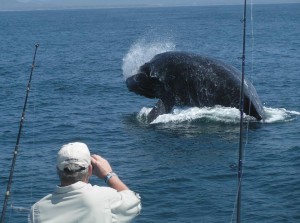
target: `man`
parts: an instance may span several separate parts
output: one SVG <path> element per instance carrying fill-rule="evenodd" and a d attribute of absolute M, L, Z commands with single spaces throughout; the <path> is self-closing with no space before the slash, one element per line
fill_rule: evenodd
<path fill-rule="evenodd" d="M 141 204 L 139 195 L 130 190 L 118 177 L 113 171 L 108 161 L 98 155 L 90 155 L 90 151 L 85 143 L 75 142 L 63 146 L 58 153 L 57 158 L 57 172 L 60 179 L 61 183 L 55 190 L 53 194 L 48 195 L 36 203 L 32 206 L 28 222 L 37 223 L 98 223 L 129 222 L 140 213 L 141 208 Z M 105 181 L 109 187 L 92 186 L 89 182 L 89 177 L 93 174 Z"/>

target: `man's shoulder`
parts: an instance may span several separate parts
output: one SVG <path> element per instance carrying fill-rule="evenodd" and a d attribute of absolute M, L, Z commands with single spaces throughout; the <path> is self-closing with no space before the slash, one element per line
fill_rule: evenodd
<path fill-rule="evenodd" d="M 51 194 L 49 194 L 45 196 L 39 200 L 35 203 L 34 202 L 33 207 L 38 205 L 38 204 L 43 202 L 43 201 L 51 199 L 52 195 L 53 196 L 52 192 Z"/>
<path fill-rule="evenodd" d="M 87 191 L 89 191 L 90 192 L 104 194 L 109 195 L 118 194 L 118 191 L 112 188 L 105 186 L 91 185 L 91 189 Z"/>

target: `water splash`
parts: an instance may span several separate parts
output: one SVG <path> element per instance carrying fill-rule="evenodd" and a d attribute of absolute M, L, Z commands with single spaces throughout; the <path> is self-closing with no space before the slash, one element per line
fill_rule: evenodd
<path fill-rule="evenodd" d="M 176 122 L 181 122 L 206 119 L 205 120 L 213 122 L 230 123 L 238 124 L 240 120 L 240 113 L 237 108 L 233 108 L 218 106 L 212 107 L 206 107 L 198 108 L 200 107 L 178 108 L 174 108 L 172 113 L 158 116 L 151 124 L 165 123 Z M 296 116 L 300 116 L 300 112 L 294 111 L 289 111 L 283 108 L 270 108 L 264 107 L 266 114 L 266 119 L 259 122 L 269 123 L 286 122 L 294 120 Z M 137 116 L 138 120 L 146 120 L 146 115 L 150 112 L 152 108 L 143 107 Z M 246 121 L 256 121 L 256 118 L 246 115 L 244 116 Z"/>
<path fill-rule="evenodd" d="M 265 123 L 269 123 L 284 122 L 288 122 L 293 120 L 296 119 L 297 116 L 300 116 L 300 112 L 295 111 L 291 111 L 287 110 L 284 108 L 272 108 L 264 107 L 265 112 L 266 114 L 266 118 Z"/>
<path fill-rule="evenodd" d="M 131 76 L 137 73 L 138 70 L 140 66 L 149 61 L 157 54 L 169 51 L 175 50 L 176 47 L 174 43 L 168 40 L 162 40 L 149 42 L 149 41 L 145 39 L 140 39 L 142 40 L 139 40 L 131 46 L 128 52 L 124 57 L 123 59 L 123 63 L 122 67 L 124 79 L 126 79 Z"/>

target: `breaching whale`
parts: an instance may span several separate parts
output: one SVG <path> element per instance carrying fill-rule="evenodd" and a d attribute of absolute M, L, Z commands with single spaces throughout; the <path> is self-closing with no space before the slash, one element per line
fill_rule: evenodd
<path fill-rule="evenodd" d="M 194 106 L 199 107 L 220 105 L 226 107 L 232 107 L 239 108 L 240 102 L 241 73 L 236 68 L 216 59 L 187 52 L 171 51 L 155 55 L 151 60 L 140 67 L 137 73 L 126 79 L 126 84 L 129 90 L 137 94 L 150 98 L 157 98 L 159 99 L 155 106 L 147 116 L 147 121 L 151 122 L 161 114 L 170 113 L 174 106 Z M 244 112 L 249 115 L 254 117 L 258 120 L 264 119 L 264 109 L 256 91 L 252 83 L 245 78 L 244 83 Z"/>

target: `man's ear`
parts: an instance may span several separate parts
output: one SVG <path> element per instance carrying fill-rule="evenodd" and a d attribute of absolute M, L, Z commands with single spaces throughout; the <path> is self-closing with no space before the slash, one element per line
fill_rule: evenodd
<path fill-rule="evenodd" d="M 91 163 L 88 168 L 88 176 L 90 177 L 92 174 L 93 168 Z"/>

